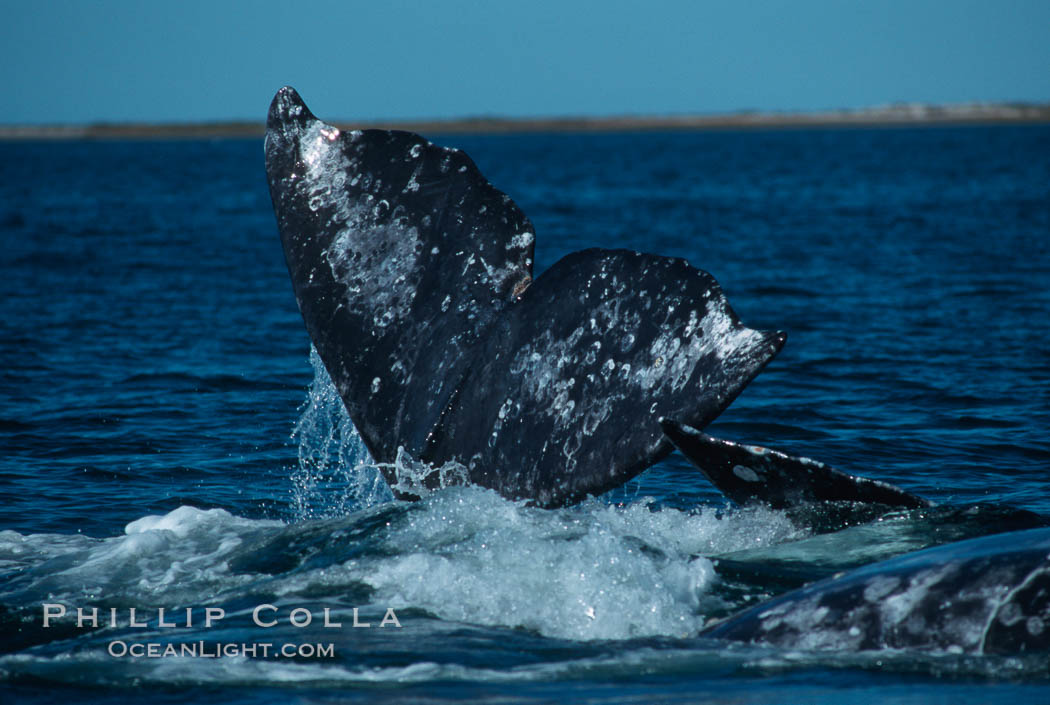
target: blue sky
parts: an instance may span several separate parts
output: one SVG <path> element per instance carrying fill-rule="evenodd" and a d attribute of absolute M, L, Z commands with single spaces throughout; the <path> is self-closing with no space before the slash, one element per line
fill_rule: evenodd
<path fill-rule="evenodd" d="M 369 2 L 138 0 L 0 0 L 0 69 L 6 81 L 0 96 L 0 123 L 262 120 L 272 94 L 283 84 L 293 84 L 320 116 L 330 119 L 416 119 L 486 115 L 531 116 L 711 113 L 742 109 L 801 110 L 870 106 L 892 102 L 1050 101 L 1050 0 L 920 0 L 717 2 L 674 0 L 577 2 L 573 0 Z"/>

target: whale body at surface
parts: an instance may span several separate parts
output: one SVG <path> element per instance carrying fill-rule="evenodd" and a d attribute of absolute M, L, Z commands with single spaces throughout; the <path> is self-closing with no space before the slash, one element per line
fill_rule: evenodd
<path fill-rule="evenodd" d="M 955 542 L 874 563 L 836 577 L 775 597 L 729 618 L 706 632 L 707 637 L 796 649 L 854 651 L 906 648 L 938 652 L 980 654 L 1015 654 L 1050 651 L 1050 528 L 1039 528 Z"/>

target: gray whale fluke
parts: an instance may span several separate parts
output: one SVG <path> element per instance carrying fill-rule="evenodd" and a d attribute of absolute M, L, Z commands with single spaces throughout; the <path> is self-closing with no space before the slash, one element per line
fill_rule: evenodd
<path fill-rule="evenodd" d="M 295 294 L 309 334 L 372 458 L 388 466 L 402 452 L 435 468 L 454 461 L 466 469 L 459 479 L 546 506 L 560 506 L 619 486 L 674 450 L 657 420 L 666 416 L 700 428 L 714 419 L 783 346 L 785 334 L 760 332 L 742 326 L 713 277 L 681 260 L 621 250 L 590 249 L 570 254 L 532 281 L 534 229 L 511 199 L 491 185 L 462 151 L 437 146 L 413 133 L 382 130 L 342 131 L 315 118 L 292 88 L 278 91 L 270 107 L 265 144 L 266 168 L 274 210 Z M 386 468 L 388 482 L 398 484 L 393 469 Z"/>

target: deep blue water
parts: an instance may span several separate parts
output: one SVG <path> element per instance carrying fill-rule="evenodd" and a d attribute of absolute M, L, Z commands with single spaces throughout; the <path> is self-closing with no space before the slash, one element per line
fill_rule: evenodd
<path fill-rule="evenodd" d="M 609 496 L 556 512 L 526 508 L 477 489 L 446 489 L 413 506 L 389 501 L 372 479 L 323 374 L 316 374 L 283 259 L 265 181 L 261 141 L 0 143 L 0 301 L 0 629 L 0 686 L 28 700 L 83 698 L 274 702 L 351 700 L 426 701 L 500 697 L 507 701 L 984 702 L 1050 698 L 1050 676 L 1044 663 L 910 653 L 828 654 L 712 647 L 694 638 L 706 620 L 732 611 L 704 557 L 757 548 L 774 552 L 809 533 L 782 512 L 733 509 L 677 454 Z M 572 135 L 458 136 L 433 140 L 465 149 L 495 186 L 511 195 L 537 226 L 537 272 L 571 251 L 592 246 L 623 247 L 685 258 L 716 276 L 745 325 L 789 332 L 787 347 L 713 425 L 711 434 L 816 458 L 848 472 L 890 481 L 945 506 L 991 505 L 1050 513 L 1050 127 L 947 128 Z M 387 606 L 396 606 L 402 629 L 328 630 L 280 625 L 264 635 L 279 640 L 335 642 L 336 657 L 308 659 L 130 659 L 105 653 L 113 639 L 145 639 L 133 628 L 43 630 L 39 625 L 44 602 L 129 609 L 221 606 L 230 614 L 219 629 L 195 626 L 149 632 L 163 640 L 261 639 L 247 614 L 258 603 L 360 612 L 378 622 Z M 920 522 L 901 519 L 876 541 L 889 554 L 948 540 Z"/>

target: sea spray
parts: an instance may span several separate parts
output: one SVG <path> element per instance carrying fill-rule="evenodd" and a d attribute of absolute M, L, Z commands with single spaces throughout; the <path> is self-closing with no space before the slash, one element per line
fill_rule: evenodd
<path fill-rule="evenodd" d="M 292 513 L 295 521 L 336 517 L 392 499 L 392 494 L 364 444 L 326 370 L 316 350 L 311 346 L 310 361 L 315 376 L 308 389 L 306 399 L 300 408 L 300 416 L 292 431 L 292 437 L 298 441 L 298 466 L 292 474 Z"/>

